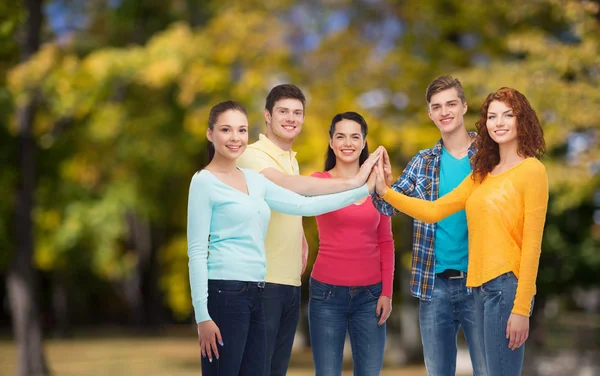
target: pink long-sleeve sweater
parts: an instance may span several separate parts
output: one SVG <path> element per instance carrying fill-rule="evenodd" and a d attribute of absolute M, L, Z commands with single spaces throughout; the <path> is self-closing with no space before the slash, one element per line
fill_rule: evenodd
<path fill-rule="evenodd" d="M 320 244 L 317 258 L 312 271 L 312 277 L 321 282 L 341 286 L 364 286 L 382 282 L 382 295 L 392 298 L 394 267 L 394 244 L 391 228 L 391 218 L 378 212 L 373 205 L 370 196 L 362 204 L 353 204 L 342 209 L 325 214 L 316 217 Z M 312 176 L 322 178 L 333 178 L 328 172 L 316 172 Z"/>

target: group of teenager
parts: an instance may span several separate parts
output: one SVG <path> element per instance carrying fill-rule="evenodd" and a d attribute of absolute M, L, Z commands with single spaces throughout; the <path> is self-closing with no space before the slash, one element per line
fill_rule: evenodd
<path fill-rule="evenodd" d="M 188 207 L 188 241 L 189 275 L 200 348 L 202 375 L 286 375 L 300 313 L 301 278 L 307 263 L 308 247 L 302 227 L 302 216 L 316 216 L 319 235 L 319 248 L 310 278 L 309 330 L 316 375 L 341 375 L 345 338 L 350 338 L 355 376 L 380 375 L 386 340 L 386 322 L 392 310 L 394 247 L 390 217 L 400 211 L 414 218 L 413 246 L 410 292 L 420 300 L 419 318 L 425 363 L 429 376 L 455 375 L 458 331 L 463 328 L 475 375 L 520 376 L 532 308 L 548 198 L 547 172 L 539 159 L 545 148 L 543 133 L 537 115 L 524 95 L 515 89 L 502 88 L 485 98 L 475 133 L 467 132 L 464 123 L 467 104 L 460 81 L 449 76 L 437 77 L 425 90 L 429 116 L 442 134 L 437 144 L 416 154 L 398 179 L 394 181 L 389 155 L 382 146 L 369 155 L 367 142 L 368 124 L 356 111 L 334 115 L 329 128 L 329 142 L 323 171 L 301 177 L 292 143 L 301 131 L 305 117 L 305 97 L 300 89 L 290 84 L 277 85 L 268 93 L 264 113 L 267 133 L 248 146 L 248 118 L 244 106 L 230 100 L 211 108 L 208 121 L 209 163 L 191 178 Z"/>

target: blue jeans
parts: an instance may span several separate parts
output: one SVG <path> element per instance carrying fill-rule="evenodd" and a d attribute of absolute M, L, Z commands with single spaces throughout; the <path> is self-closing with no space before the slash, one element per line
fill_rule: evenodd
<path fill-rule="evenodd" d="M 486 375 L 486 366 L 483 348 L 476 325 L 475 314 L 475 301 L 473 295 L 468 293 L 465 277 L 453 279 L 436 276 L 434 288 L 431 301 L 420 300 L 419 315 L 420 327 L 425 363 L 429 375 L 436 376 L 452 376 L 456 375 L 457 341 L 458 330 L 462 326 L 467 343 L 475 376 Z"/>
<path fill-rule="evenodd" d="M 506 337 L 506 328 L 514 303 L 518 281 L 512 271 L 501 275 L 485 283 L 481 286 L 473 289 L 476 303 L 476 316 L 477 326 L 482 329 L 479 333 L 485 354 L 488 376 L 521 376 L 524 357 L 525 344 L 514 350 L 508 348 L 509 341 Z"/>
<path fill-rule="evenodd" d="M 301 287 L 295 286 L 272 283 L 266 283 L 263 296 L 266 324 L 266 365 L 267 375 L 274 376 L 284 376 L 286 375 L 295 335 L 299 320 Z"/>
<path fill-rule="evenodd" d="M 219 353 L 219 360 L 213 357 L 213 361 L 209 362 L 208 357 L 201 359 L 202 376 L 236 376 L 240 375 L 261 376 L 265 374 L 266 337 L 264 313 L 262 299 L 264 282 L 248 282 L 225 280 L 208 280 L 208 310 L 211 317 L 219 329 L 223 340 L 224 346 L 217 345 Z"/>
<path fill-rule="evenodd" d="M 376 316 L 377 303 L 382 291 L 381 283 L 367 286 L 338 286 L 323 283 L 311 278 L 310 283 L 309 316 L 309 329 L 316 376 L 338 376 L 342 374 L 343 351 L 347 331 L 350 337 L 354 368 L 354 375 L 361 376 L 379 375 L 382 367 L 386 337 L 386 324 L 378 326 L 379 317 Z"/>

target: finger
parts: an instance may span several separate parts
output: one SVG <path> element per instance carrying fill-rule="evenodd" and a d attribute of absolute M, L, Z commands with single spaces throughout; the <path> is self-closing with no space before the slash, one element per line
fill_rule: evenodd
<path fill-rule="evenodd" d="M 515 349 L 519 348 L 522 344 L 523 340 L 523 333 L 518 333 L 516 337 L 515 345 Z"/>
<path fill-rule="evenodd" d="M 216 334 L 217 340 L 220 346 L 224 346 L 224 343 L 219 329 L 218 328 Z"/>
<path fill-rule="evenodd" d="M 510 336 L 511 321 L 509 320 L 507 324 L 506 331 L 506 338 L 508 339 Z"/>
<path fill-rule="evenodd" d="M 381 313 L 382 313 L 383 307 L 381 303 L 379 302 L 378 301 L 376 308 L 376 316 L 379 317 L 380 317 Z"/>
<path fill-rule="evenodd" d="M 382 324 L 385 323 L 390 316 L 391 314 L 391 308 L 386 308 L 384 311 L 384 315 L 383 313 L 384 319 Z"/>
<path fill-rule="evenodd" d="M 389 155 L 386 149 L 384 148 L 383 147 L 383 152 L 382 154 L 384 162 L 387 165 L 391 165 Z"/>
<path fill-rule="evenodd" d="M 203 345 L 202 346 L 202 342 L 200 342 L 200 344 L 201 354 L 202 358 L 206 358 L 206 352 Z"/>
<path fill-rule="evenodd" d="M 203 341 L 203 350 L 205 353 L 207 359 L 208 357 L 209 362 L 212 362 L 213 357 L 209 341 Z"/>
<path fill-rule="evenodd" d="M 387 319 L 386 309 L 382 307 L 382 312 L 380 316 L 380 318 L 378 322 L 378 326 L 380 326 L 384 324 Z"/>
<path fill-rule="evenodd" d="M 210 344 L 213 354 L 216 358 L 217 359 L 219 359 L 219 354 L 217 346 L 217 342 L 215 338 L 215 336 L 213 336 L 213 339 L 212 339 Z"/>

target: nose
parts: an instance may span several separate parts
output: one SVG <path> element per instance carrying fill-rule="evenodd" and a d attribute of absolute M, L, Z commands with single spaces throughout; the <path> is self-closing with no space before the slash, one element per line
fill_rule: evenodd
<path fill-rule="evenodd" d="M 444 105 L 441 108 L 441 115 L 444 116 L 448 115 L 449 113 L 449 107 L 448 107 Z"/>

